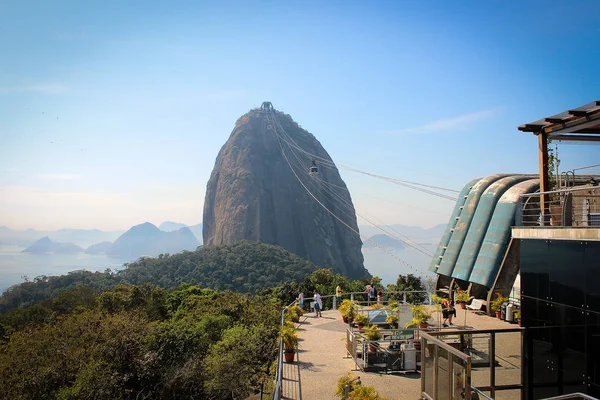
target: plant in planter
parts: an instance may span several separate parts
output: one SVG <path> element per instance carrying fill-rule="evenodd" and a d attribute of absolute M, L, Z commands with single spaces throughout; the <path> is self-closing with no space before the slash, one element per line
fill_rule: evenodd
<path fill-rule="evenodd" d="M 371 325 L 369 328 L 364 331 L 364 334 L 366 338 L 370 341 L 376 341 L 381 339 L 382 337 L 381 333 L 378 328 L 377 325 Z M 370 352 L 374 352 L 378 349 L 374 346 L 369 343 L 369 350 Z"/>
<path fill-rule="evenodd" d="M 462 309 L 466 309 L 466 304 L 470 302 L 474 297 L 475 296 L 470 296 L 468 292 L 464 290 L 458 289 L 456 294 L 455 297 L 455 301 L 460 304 Z"/>
<path fill-rule="evenodd" d="M 502 304 L 508 301 L 508 297 L 503 296 L 501 292 L 496 292 L 496 298 L 492 301 L 491 306 L 492 311 L 495 311 L 496 315 L 496 316 L 499 320 L 501 317 L 501 312 Z"/>
<path fill-rule="evenodd" d="M 369 307 L 373 310 L 379 309 L 383 308 L 383 305 L 379 303 L 376 303 L 370 306 L 372 307 Z"/>
<path fill-rule="evenodd" d="M 298 323 L 300 319 L 300 315 L 298 314 L 296 309 L 292 306 L 287 309 L 286 318 L 290 320 L 291 322 Z"/>
<path fill-rule="evenodd" d="M 514 311 L 513 312 L 514 318 L 518 323 L 519 326 L 521 326 L 521 311 L 522 310 L 518 309 Z"/>
<path fill-rule="evenodd" d="M 386 323 L 387 323 L 393 328 L 397 327 L 398 319 L 398 315 L 395 313 L 391 313 L 393 314 L 389 314 L 386 319 Z"/>
<path fill-rule="evenodd" d="M 355 388 L 361 385 L 360 378 L 353 374 L 349 373 L 343 376 L 338 379 L 337 384 L 336 395 L 342 399 L 346 397 L 346 395 L 355 390 Z"/>
<path fill-rule="evenodd" d="M 354 322 L 358 327 L 360 329 L 366 325 L 368 324 L 369 320 L 368 314 L 360 313 L 354 318 Z"/>
<path fill-rule="evenodd" d="M 350 393 L 348 400 L 386 400 L 386 398 L 380 396 L 374 387 L 370 386 L 366 386 L 360 385 L 354 391 Z"/>
<path fill-rule="evenodd" d="M 440 304 L 446 299 L 443 297 L 439 296 L 435 294 L 432 294 L 431 296 L 431 300 L 433 304 Z"/>
<path fill-rule="evenodd" d="M 344 299 L 346 300 L 343 300 L 338 310 L 339 310 L 345 323 L 355 318 L 357 314 L 357 307 L 355 303 L 348 299 Z"/>
<path fill-rule="evenodd" d="M 298 338 L 296 330 L 292 327 L 286 325 L 282 327 L 280 335 L 283 341 L 284 353 L 285 361 L 288 363 L 292 363 L 294 360 L 296 348 L 298 344 Z"/>
<path fill-rule="evenodd" d="M 297 305 L 297 303 L 293 305 L 292 308 L 297 315 L 299 316 L 303 316 L 304 314 L 304 312 L 302 308 Z"/>
<path fill-rule="evenodd" d="M 398 308 L 399 304 L 397 301 L 393 301 L 388 304 L 388 307 L 392 308 L 390 309 Z"/>
<path fill-rule="evenodd" d="M 411 309 L 413 313 L 413 319 L 406 324 L 405 328 L 408 328 L 412 326 L 418 326 L 423 329 L 428 327 L 428 321 L 431 316 L 431 312 L 423 305 L 412 305 Z"/>

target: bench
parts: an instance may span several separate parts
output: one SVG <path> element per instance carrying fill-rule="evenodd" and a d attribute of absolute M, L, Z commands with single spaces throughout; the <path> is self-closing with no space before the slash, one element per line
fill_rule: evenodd
<path fill-rule="evenodd" d="M 470 305 L 466 305 L 468 309 L 482 311 L 482 307 L 486 307 L 487 310 L 487 301 L 478 299 L 473 299 Z"/>

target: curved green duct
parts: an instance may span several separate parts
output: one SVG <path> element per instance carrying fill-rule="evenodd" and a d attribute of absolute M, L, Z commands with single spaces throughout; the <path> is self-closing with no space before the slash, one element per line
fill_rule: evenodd
<path fill-rule="evenodd" d="M 507 249 L 511 235 L 511 227 L 515 225 L 515 218 L 516 212 L 520 204 L 520 195 L 528 193 L 532 193 L 538 190 L 540 185 L 539 179 L 529 179 L 514 186 L 507 191 L 500 199 L 495 209 L 473 269 L 468 280 L 486 287 L 491 288 L 499 271 Z"/>
<path fill-rule="evenodd" d="M 471 189 L 482 178 L 478 178 L 471 181 L 465 185 L 459 194 L 458 198 L 443 235 L 440 241 L 436 251 L 428 269 L 433 272 L 436 272 L 440 260 L 444 253 L 445 249 L 449 242 L 454 228 L 455 228 L 458 218 L 460 214 Z"/>
<path fill-rule="evenodd" d="M 488 187 L 481 196 L 476 208 L 469 228 L 463 242 L 461 249 L 451 276 L 464 281 L 468 281 L 491 220 L 498 202 L 502 195 L 513 186 L 532 177 L 521 175 L 516 175 L 503 178 L 495 182 Z"/>
<path fill-rule="evenodd" d="M 464 206 L 457 222 L 453 230 L 448 244 L 446 250 L 443 254 L 441 262 L 436 272 L 443 275 L 451 276 L 457 259 L 459 255 L 473 216 L 480 198 L 484 191 L 494 182 L 504 177 L 515 175 L 513 174 L 495 174 L 484 178 L 478 181 L 471 189 L 465 202 Z"/>

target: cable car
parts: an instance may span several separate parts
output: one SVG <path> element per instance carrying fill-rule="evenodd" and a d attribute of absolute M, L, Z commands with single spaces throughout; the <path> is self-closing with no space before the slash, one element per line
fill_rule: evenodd
<path fill-rule="evenodd" d="M 314 176 L 318 175 L 318 168 L 316 164 L 316 160 L 314 157 L 312 160 L 312 166 L 310 167 L 309 174 L 310 176 Z"/>

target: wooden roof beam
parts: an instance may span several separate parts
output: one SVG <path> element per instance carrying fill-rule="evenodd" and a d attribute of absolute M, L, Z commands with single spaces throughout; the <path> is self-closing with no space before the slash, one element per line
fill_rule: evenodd
<path fill-rule="evenodd" d="M 592 142 L 600 142 L 600 135 L 596 136 L 586 135 L 566 135 L 558 134 L 560 135 L 555 135 L 549 134 L 548 138 L 553 140 L 568 141 Z"/>

